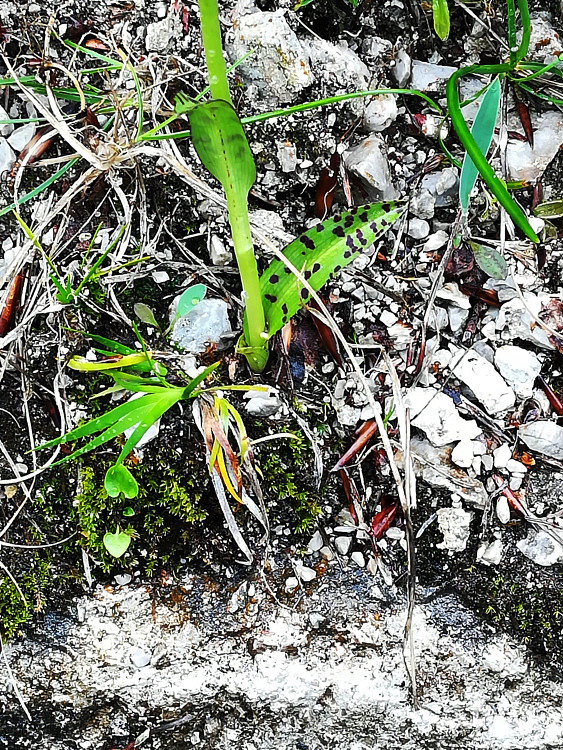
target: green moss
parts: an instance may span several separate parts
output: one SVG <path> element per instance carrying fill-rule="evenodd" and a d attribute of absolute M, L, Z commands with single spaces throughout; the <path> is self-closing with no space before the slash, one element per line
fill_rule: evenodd
<path fill-rule="evenodd" d="M 288 445 L 266 455 L 260 455 L 260 465 L 264 479 L 263 484 L 267 499 L 281 503 L 288 502 L 291 506 L 296 517 L 295 529 L 299 532 L 305 532 L 315 525 L 317 517 L 322 514 L 321 499 L 321 493 L 314 489 L 311 472 L 307 470 L 307 464 L 310 459 L 310 451 L 305 440 L 289 441 Z M 299 432 L 295 434 L 302 439 Z M 297 473 L 294 469 L 301 469 Z"/>
<path fill-rule="evenodd" d="M 0 628 L 4 639 L 9 639 L 18 633 L 22 625 L 32 619 L 36 612 L 42 609 L 44 600 L 44 591 L 51 580 L 51 566 L 47 557 L 43 557 L 38 553 L 26 551 L 28 568 L 27 573 L 19 574 L 16 570 L 11 573 L 17 581 L 18 588 L 6 573 L 0 581 Z"/>
<path fill-rule="evenodd" d="M 133 559 L 141 553 L 145 569 L 150 572 L 157 564 L 166 563 L 178 541 L 186 540 L 189 536 L 189 526 L 202 521 L 207 517 L 207 512 L 201 505 L 202 491 L 197 489 L 195 476 L 180 473 L 174 468 L 148 460 L 134 469 L 135 476 L 139 483 L 139 495 L 133 500 L 109 497 L 103 486 L 103 476 L 108 466 L 83 465 L 80 470 L 81 482 L 80 490 L 75 499 L 75 511 L 84 546 L 96 559 L 101 561 L 104 570 L 109 570 L 116 562 L 103 547 L 103 537 L 107 531 L 114 531 L 117 526 L 133 535 L 134 541 L 124 559 Z M 125 508 L 133 508 L 134 516 L 124 515 Z"/>
<path fill-rule="evenodd" d="M 554 586 L 530 587 L 527 580 L 514 582 L 499 574 L 491 583 L 490 592 L 490 603 L 486 613 L 498 624 L 518 631 L 522 634 L 523 642 L 530 646 L 545 652 L 561 648 L 561 627 L 563 623 L 563 592 Z"/>

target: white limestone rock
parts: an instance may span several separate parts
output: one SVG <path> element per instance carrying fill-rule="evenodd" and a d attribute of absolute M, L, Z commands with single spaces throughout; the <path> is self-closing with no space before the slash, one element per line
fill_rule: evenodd
<path fill-rule="evenodd" d="M 514 392 L 490 362 L 473 350 L 467 351 L 460 350 L 452 359 L 450 363 L 450 368 L 455 377 L 468 386 L 489 414 L 496 415 L 514 406 L 515 400 Z"/>
<path fill-rule="evenodd" d="M 481 433 L 481 429 L 474 420 L 467 420 L 460 416 L 452 399 L 445 394 L 430 388 L 416 387 L 407 393 L 405 403 L 410 409 L 412 424 L 425 433 L 432 444 L 438 447 L 463 439 L 470 440 Z"/>

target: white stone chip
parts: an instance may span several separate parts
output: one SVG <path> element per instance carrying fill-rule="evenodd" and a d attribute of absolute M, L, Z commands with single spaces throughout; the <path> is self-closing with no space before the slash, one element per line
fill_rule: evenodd
<path fill-rule="evenodd" d="M 405 399 L 405 404 L 411 409 L 411 421 L 413 425 L 424 432 L 433 445 L 440 447 L 461 439 L 471 440 L 481 433 L 481 429 L 474 420 L 466 420 L 460 416 L 452 399 L 445 394 L 430 388 L 423 388 L 417 387 L 408 392 Z"/>
<path fill-rule="evenodd" d="M 475 396 L 489 414 L 495 415 L 511 408 L 515 402 L 515 396 L 514 392 L 501 376 L 492 364 L 473 350 L 467 351 L 460 350 L 452 359 L 450 363 L 450 368 L 455 376 L 471 389 Z"/>
<path fill-rule="evenodd" d="M 506 345 L 498 348 L 494 358 L 496 367 L 508 384 L 512 387 L 519 398 L 530 398 L 533 394 L 535 381 L 541 370 L 541 364 L 538 358 L 534 353 L 520 347 L 511 345 Z"/>
<path fill-rule="evenodd" d="M 527 447 L 539 453 L 558 460 L 563 460 L 563 427 L 552 421 L 546 420 L 539 420 L 535 422 L 523 425 L 519 428 L 518 433 L 521 440 L 525 443 Z"/>

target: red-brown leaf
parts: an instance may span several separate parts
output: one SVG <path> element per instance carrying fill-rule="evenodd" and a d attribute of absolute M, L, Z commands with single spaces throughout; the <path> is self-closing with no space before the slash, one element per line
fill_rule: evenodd
<path fill-rule="evenodd" d="M 340 458 L 333 468 L 333 471 L 340 470 L 355 457 L 377 432 L 377 425 L 375 420 L 367 420 L 357 431 L 358 436 L 350 448 Z"/>
<path fill-rule="evenodd" d="M 316 186 L 315 195 L 315 216 L 323 220 L 329 213 L 333 203 L 336 189 L 338 184 L 340 161 L 340 156 L 338 152 L 334 152 L 330 160 L 330 166 L 323 168 Z"/>
<path fill-rule="evenodd" d="M 375 541 L 379 541 L 390 527 L 396 517 L 399 507 L 399 502 L 395 500 L 395 502 L 376 513 L 372 519 L 371 524 L 371 532 Z"/>

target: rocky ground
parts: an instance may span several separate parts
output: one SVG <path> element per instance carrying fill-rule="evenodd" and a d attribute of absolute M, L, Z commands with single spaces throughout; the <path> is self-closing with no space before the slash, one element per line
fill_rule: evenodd
<path fill-rule="evenodd" d="M 280 248 L 324 213 L 371 200 L 406 200 L 405 220 L 322 290 L 331 314 L 358 359 L 358 370 L 305 310 L 273 351 L 271 366 L 254 381 L 233 350 L 241 322 L 240 288 L 221 197 L 185 139 L 140 145 L 134 140 L 136 79 L 129 70 L 84 73 L 100 62 L 65 48 L 59 39 L 87 42 L 91 51 L 117 58 L 119 48 L 128 53 L 145 96 L 146 130 L 163 120 L 178 89 L 194 95 L 205 87 L 197 5 L 62 2 L 54 8 L 0 3 L 5 74 L 41 74 L 46 41 L 63 68 L 56 85 L 69 85 L 68 70 L 120 102 L 124 122 L 107 136 L 103 110 L 81 130 L 78 145 L 113 161 L 111 169 L 88 171 L 84 158 L 20 211 L 61 273 L 76 275 L 97 226 L 101 225 L 93 252 L 101 253 L 122 225 L 126 236 L 110 259 L 111 272 L 86 287 L 77 305 L 57 302 L 45 258 L 23 234 L 11 214 L 1 214 L 0 299 L 3 304 L 16 274 L 23 272 L 23 293 L 17 316 L 0 341 L 0 547 L 0 597 L 4 666 L 0 747 L 117 750 L 141 748 L 429 748 L 557 748 L 563 744 L 561 611 L 563 436 L 561 414 L 563 308 L 560 212 L 530 218 L 543 240 L 538 250 L 520 239 L 485 189 L 475 192 L 469 226 L 471 239 L 501 251 L 507 265 L 502 280 L 479 265 L 467 244 L 452 248 L 457 218 L 459 169 L 444 156 L 439 137 L 458 160 L 464 155 L 450 127 L 419 98 L 385 93 L 247 125 L 259 177 L 250 197 L 254 228 Z M 445 81 L 458 66 L 504 59 L 505 6 L 452 4 L 452 34 L 444 44 L 433 33 L 427 9 L 415 2 L 314 2 L 295 12 L 292 2 L 222 3 L 227 52 L 232 63 L 254 50 L 233 72 L 234 99 L 242 117 L 352 91 L 399 87 L 420 90 L 443 104 Z M 107 497 L 101 482 L 116 450 L 107 447 L 53 471 L 31 449 L 106 407 L 109 397 L 89 401 L 108 381 L 64 368 L 70 355 L 95 356 L 85 331 L 136 346 L 131 324 L 138 302 L 150 307 L 157 322 L 138 321 L 150 347 L 162 352 L 178 383 L 222 355 L 222 384 L 265 383 L 269 392 L 232 395 L 253 441 L 268 515 L 269 533 L 239 506 L 234 517 L 253 559 L 231 538 L 209 477 L 203 443 L 189 407 L 165 417 L 134 459 L 142 494 L 132 502 Z M 531 215 L 535 205 L 560 199 L 563 117 L 557 105 L 529 97 L 533 144 L 528 139 L 511 90 L 507 87 L 493 164 L 510 181 L 521 181 L 517 196 Z M 0 166 L 5 204 L 35 188 L 74 154 L 76 143 L 53 138 L 34 166 L 21 166 L 32 138 L 46 135 L 36 121 L 0 125 Z M 387 417 L 397 468 L 418 480 L 409 497 L 417 552 L 408 565 L 409 525 L 399 507 L 395 482 L 378 434 L 354 454 L 344 477 L 332 468 L 372 418 L 374 397 Z M 530 58 L 547 64 L 561 53 L 559 6 L 535 2 Z M 4 89 L 0 119 L 35 120 L 50 103 L 11 86 Z M 208 297 L 164 336 L 173 300 L 192 283 L 207 284 Z M 120 524 L 133 530 L 133 543 L 118 562 L 106 552 L 101 537 Z M 413 661 L 402 641 L 414 581 L 417 585 L 412 626 Z M 486 82 L 474 76 L 463 80 L 462 96 L 472 98 Z M 409 407 L 412 435 L 407 452 L 402 409 Z M 77 103 L 62 105 L 61 120 L 76 116 Z M 268 243 L 257 242 L 261 265 L 268 259 Z M 470 104 L 464 113 L 471 122 L 478 105 Z M 416 664 L 416 700 L 409 668 Z"/>

